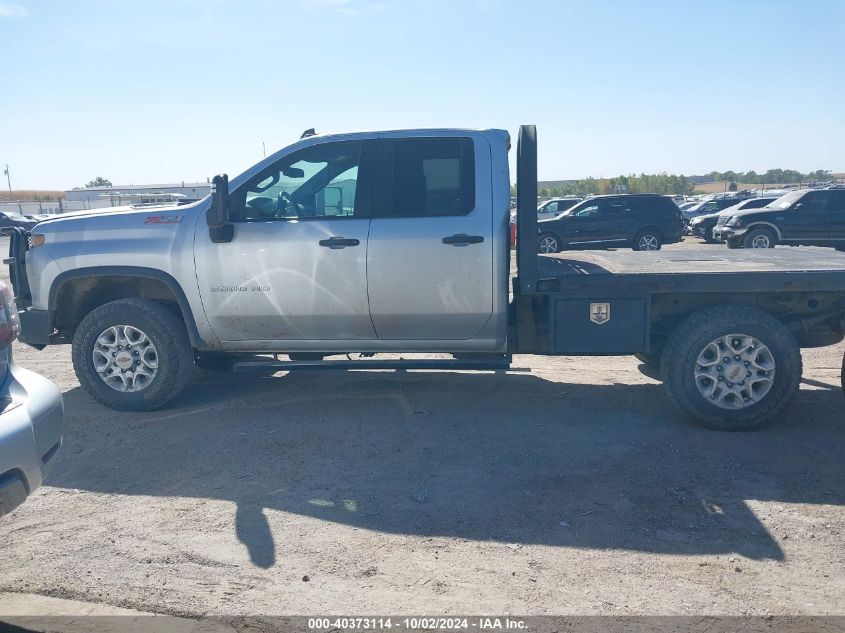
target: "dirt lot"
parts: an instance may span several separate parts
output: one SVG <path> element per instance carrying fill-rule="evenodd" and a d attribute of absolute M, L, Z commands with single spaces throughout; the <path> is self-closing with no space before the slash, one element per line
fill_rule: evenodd
<path fill-rule="evenodd" d="M 145 414 L 118 414 L 97 404 L 77 385 L 65 346 L 39 352 L 17 344 L 16 361 L 46 375 L 63 387 L 67 412 L 65 442 L 44 487 L 0 525 L 0 591 L 30 592 L 178 615 L 519 613 L 523 614 L 845 614 L 845 459 L 845 401 L 838 385 L 843 350 L 843 345 L 805 352 L 805 382 L 795 402 L 772 428 L 756 433 L 724 434 L 692 427 L 671 407 L 658 383 L 642 374 L 634 358 L 517 357 L 515 365 L 528 370 L 508 373 L 363 372 L 283 375 L 267 379 L 200 372 L 188 390 L 166 410 Z"/>

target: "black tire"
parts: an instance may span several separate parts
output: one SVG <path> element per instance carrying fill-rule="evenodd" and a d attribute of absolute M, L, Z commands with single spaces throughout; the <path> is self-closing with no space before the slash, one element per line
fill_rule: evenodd
<path fill-rule="evenodd" d="M 663 242 L 662 236 L 660 232 L 651 228 L 647 228 L 638 232 L 634 238 L 632 245 L 633 250 L 638 251 L 648 251 L 661 250 Z M 654 247 L 647 248 L 645 245 L 644 240 L 648 240 L 648 243 L 654 245 Z"/>
<path fill-rule="evenodd" d="M 726 244 L 728 249 L 740 249 L 743 247 L 742 243 L 739 239 L 733 238 L 735 239 L 730 239 L 726 240 Z"/>
<path fill-rule="evenodd" d="M 743 247 L 747 249 L 764 248 L 774 248 L 777 242 L 777 237 L 774 232 L 769 229 L 763 228 L 753 228 L 747 232 L 743 239 Z"/>
<path fill-rule="evenodd" d="M 127 411 L 147 411 L 159 408 L 181 392 L 190 378 L 194 367 L 194 356 L 184 324 L 176 315 L 163 305 L 147 300 L 133 298 L 110 302 L 92 310 L 80 323 L 74 335 L 72 345 L 72 359 L 75 372 L 82 387 L 97 401 L 113 409 Z M 98 337 L 111 326 L 127 325 L 144 332 L 157 351 L 157 371 L 148 384 L 133 392 L 122 392 L 106 384 L 97 372 L 93 361 L 94 348 Z"/>
<path fill-rule="evenodd" d="M 785 326 L 772 316 L 755 308 L 728 305 L 705 310 L 689 317 L 672 332 L 664 348 L 661 363 L 661 377 L 671 400 L 686 414 L 705 427 L 725 431 L 744 431 L 760 428 L 776 417 L 788 403 L 798 389 L 802 373 L 802 360 L 799 347 L 794 337 Z M 770 390 L 757 403 L 738 409 L 721 408 L 706 398 L 700 391 L 696 380 L 695 371 L 701 354 L 712 340 L 735 333 L 754 337 L 767 347 L 775 364 L 775 373 Z"/>
<path fill-rule="evenodd" d="M 554 233 L 544 232 L 538 236 L 538 253 L 556 253 L 561 251 L 561 243 L 559 238 Z M 548 250 L 544 250 L 544 246 L 547 248 L 553 244 L 553 247 Z"/>

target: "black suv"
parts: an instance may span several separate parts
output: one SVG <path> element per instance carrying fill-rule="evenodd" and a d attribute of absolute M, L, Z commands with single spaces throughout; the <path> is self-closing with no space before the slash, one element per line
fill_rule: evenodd
<path fill-rule="evenodd" d="M 773 248 L 776 244 L 832 246 L 845 251 L 845 190 L 823 190 L 802 190 L 789 193 L 762 209 L 745 210 L 729 215 L 722 215 L 713 233 L 715 238 L 725 240 L 730 248 Z"/>
<path fill-rule="evenodd" d="M 538 250 L 542 253 L 553 253 L 568 248 L 606 248 L 616 246 L 629 246 L 636 250 L 659 250 L 663 244 L 681 241 L 684 230 L 684 225 L 681 213 L 677 206 L 670 198 L 656 194 L 624 194 L 592 197 L 572 207 L 563 215 L 553 219 L 538 221 Z"/>

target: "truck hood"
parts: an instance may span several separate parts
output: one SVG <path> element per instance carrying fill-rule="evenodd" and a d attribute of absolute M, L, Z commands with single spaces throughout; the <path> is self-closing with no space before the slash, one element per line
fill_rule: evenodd
<path fill-rule="evenodd" d="M 764 207 L 757 207 L 759 208 L 746 209 L 730 213 L 724 213 L 724 215 L 732 217 L 743 217 L 753 215 L 783 214 L 785 210 L 781 209 L 775 209 Z"/>
<path fill-rule="evenodd" d="M 179 216 L 191 211 L 204 201 L 199 201 L 191 204 L 178 206 L 122 206 L 65 213 L 37 223 L 38 229 L 51 228 L 60 229 L 70 223 L 77 223 L 82 220 L 93 222 L 100 220 L 109 220 L 124 216 L 145 216 L 149 217 L 170 216 Z"/>

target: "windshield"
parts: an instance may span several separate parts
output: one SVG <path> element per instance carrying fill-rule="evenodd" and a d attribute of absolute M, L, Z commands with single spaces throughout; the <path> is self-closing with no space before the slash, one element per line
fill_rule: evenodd
<path fill-rule="evenodd" d="M 787 194 L 779 198 L 774 202 L 770 203 L 768 207 L 782 210 L 790 207 L 802 197 L 807 192 L 806 191 L 795 191 Z"/>

